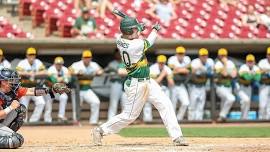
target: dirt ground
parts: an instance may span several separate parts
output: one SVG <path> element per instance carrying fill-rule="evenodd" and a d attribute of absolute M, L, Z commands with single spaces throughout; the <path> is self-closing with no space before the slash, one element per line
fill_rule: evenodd
<path fill-rule="evenodd" d="M 122 137 L 118 135 L 112 135 L 104 137 L 103 141 L 104 145 L 102 146 L 93 146 L 91 141 L 90 129 L 94 127 L 87 125 L 81 126 L 23 126 L 19 132 L 23 135 L 25 139 L 25 143 L 21 148 L 13 150 L 0 150 L 1 151 L 28 152 L 67 152 L 71 151 L 82 152 L 120 152 L 151 152 L 149 151 L 166 152 L 186 151 L 190 152 L 194 151 L 198 152 L 201 151 L 205 152 L 206 151 L 222 152 L 226 151 L 231 152 L 231 151 L 250 152 L 254 151 L 259 152 L 270 151 L 270 138 L 187 138 L 191 146 L 185 147 L 177 147 L 172 145 L 170 138 L 128 138 Z M 182 125 L 182 127 L 186 127 L 215 126 L 234 126 L 239 124 L 210 124 L 212 125 L 206 124 L 198 125 Z M 241 124 L 243 127 L 244 125 L 251 126 L 270 126 L 270 124 Z M 147 125 L 147 127 L 159 127 L 162 125 Z M 130 127 L 138 127 L 137 124 Z M 146 125 L 140 125 L 142 127 L 146 127 Z"/>

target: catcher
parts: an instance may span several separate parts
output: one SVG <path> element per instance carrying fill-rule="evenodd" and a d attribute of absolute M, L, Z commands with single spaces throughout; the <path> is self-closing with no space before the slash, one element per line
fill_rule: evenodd
<path fill-rule="evenodd" d="M 61 94 L 70 91 L 65 84 L 57 83 L 53 85 L 52 89 L 44 88 L 35 88 L 37 87 L 29 88 L 25 88 L 20 86 L 20 78 L 17 72 L 6 68 L 0 69 L 0 120 L 0 148 L 10 149 L 19 147 L 23 144 L 24 140 L 23 136 L 17 133 L 18 129 L 23 125 L 24 119 L 26 115 L 26 110 L 25 106 L 19 103 L 19 99 L 23 96 L 42 96 L 48 94 L 53 98 L 55 93 Z"/>

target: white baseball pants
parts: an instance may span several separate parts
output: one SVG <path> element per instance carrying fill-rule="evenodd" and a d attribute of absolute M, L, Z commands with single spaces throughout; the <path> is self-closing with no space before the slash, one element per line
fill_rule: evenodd
<path fill-rule="evenodd" d="M 259 98 L 259 119 L 270 119 L 270 86 L 268 85 L 263 85 L 260 87 Z"/>
<path fill-rule="evenodd" d="M 232 106 L 236 99 L 232 92 L 232 88 L 231 87 L 227 87 L 220 85 L 216 87 L 216 92 L 218 97 L 221 99 L 220 110 L 219 116 L 225 118 L 226 118 L 226 117 L 230 110 Z"/>
<path fill-rule="evenodd" d="M 179 120 L 183 120 L 185 114 L 189 104 L 189 96 L 186 88 L 184 84 L 180 84 L 182 85 L 178 85 L 174 87 L 173 86 L 172 93 L 172 98 L 171 98 L 174 109 L 174 110 L 177 114 L 177 119 Z M 176 110 L 177 105 L 178 101 L 182 104 L 181 105 L 179 108 L 178 113 Z"/>
<path fill-rule="evenodd" d="M 250 109 L 251 96 L 252 90 L 251 86 L 248 86 L 240 85 L 240 92 L 239 90 L 238 94 L 240 98 L 241 110 L 241 119 L 248 119 L 248 113 Z"/>
<path fill-rule="evenodd" d="M 191 84 L 189 88 L 190 92 L 190 104 L 188 108 L 188 120 L 203 120 L 203 116 L 205 103 L 206 97 L 206 87 L 204 86 L 198 86 Z"/>
<path fill-rule="evenodd" d="M 152 105 L 151 103 L 147 101 L 144 106 L 143 111 L 143 121 L 145 122 L 149 122 L 153 121 L 152 110 Z M 169 97 L 170 97 L 170 89 L 169 91 L 168 87 L 164 86 L 161 86 L 162 91 Z"/>
<path fill-rule="evenodd" d="M 55 99 L 58 100 L 59 100 L 59 106 L 58 117 L 61 118 L 65 118 L 65 114 L 66 106 L 68 98 L 67 94 L 65 93 L 61 94 L 62 95 L 58 94 L 55 94 Z M 46 101 L 45 108 L 44 117 L 44 121 L 47 122 L 52 122 L 52 116 L 51 118 L 52 108 L 52 104 L 53 100 L 51 99 L 50 95 L 46 95 L 45 97 Z"/>
<path fill-rule="evenodd" d="M 127 126 L 135 120 L 139 116 L 146 101 L 146 100 L 150 102 L 157 108 L 170 136 L 173 140 L 177 138 L 182 135 L 182 132 L 176 118 L 175 113 L 174 115 L 173 107 L 169 98 L 168 98 L 154 79 L 138 81 L 135 77 L 130 80 L 127 80 L 124 86 L 127 97 L 128 100 L 124 103 L 124 108 L 122 112 L 100 126 L 104 133 L 106 135 L 119 132 L 121 129 Z M 131 85 L 127 85 L 127 81 L 129 81 Z"/>
<path fill-rule="evenodd" d="M 90 104 L 90 108 L 91 114 L 90 113 L 89 123 L 92 124 L 97 124 L 99 119 L 100 102 L 100 101 L 96 94 L 90 89 L 86 90 L 81 90 L 80 93 L 80 98 L 81 106 L 83 101 L 88 102 L 86 103 Z"/>
<path fill-rule="evenodd" d="M 25 105 L 25 106 L 27 109 L 30 101 L 31 100 L 33 100 L 35 105 L 34 111 L 33 112 L 29 120 L 29 122 L 38 122 L 40 119 L 45 105 L 45 101 L 43 97 L 44 96 L 23 96 L 20 100 L 21 104 Z M 27 116 L 25 120 L 26 122 L 27 120 Z"/>

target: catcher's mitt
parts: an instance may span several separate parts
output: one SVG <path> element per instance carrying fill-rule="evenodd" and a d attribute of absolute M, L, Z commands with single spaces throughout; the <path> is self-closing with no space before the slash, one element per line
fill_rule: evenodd
<path fill-rule="evenodd" d="M 55 83 L 54 85 L 53 83 L 52 90 L 56 93 L 62 94 L 65 93 L 69 93 L 70 91 L 70 90 L 65 83 Z"/>

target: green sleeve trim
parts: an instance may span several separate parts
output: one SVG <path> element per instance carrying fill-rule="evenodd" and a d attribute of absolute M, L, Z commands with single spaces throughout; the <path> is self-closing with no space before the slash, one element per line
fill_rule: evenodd
<path fill-rule="evenodd" d="M 57 83 L 57 78 L 54 76 L 52 75 L 48 77 L 49 81 L 51 81 L 53 83 Z"/>
<path fill-rule="evenodd" d="M 148 50 L 148 48 L 150 48 L 151 47 L 149 41 L 145 39 L 144 40 L 144 52 Z"/>

